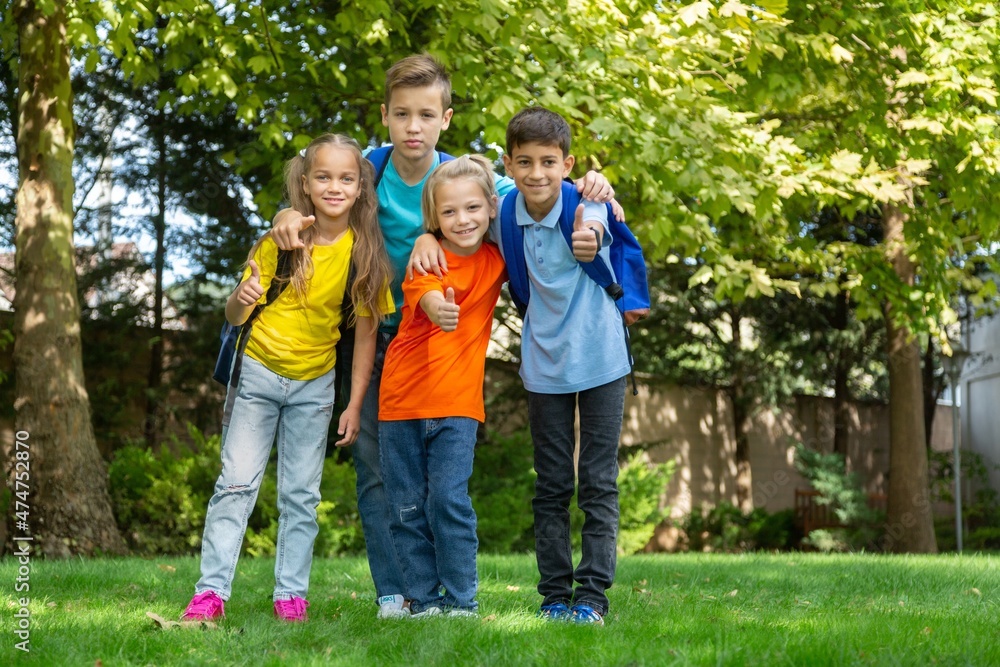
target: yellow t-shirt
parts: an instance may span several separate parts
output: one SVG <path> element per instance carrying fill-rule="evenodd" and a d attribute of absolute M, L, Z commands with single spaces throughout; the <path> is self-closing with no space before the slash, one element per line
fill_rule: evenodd
<path fill-rule="evenodd" d="M 312 249 L 313 274 L 309 278 L 305 303 L 299 301 L 292 286 L 287 286 L 278 298 L 264 309 L 254 323 L 246 349 L 248 355 L 279 375 L 295 380 L 310 380 L 325 374 L 334 367 L 336 359 L 335 347 L 340 338 L 339 329 L 342 318 L 342 308 L 354 238 L 353 231 L 349 230 L 333 245 L 314 245 Z M 260 282 L 265 293 L 258 302 L 263 304 L 277 266 L 278 247 L 271 238 L 267 237 L 253 257 L 260 270 Z M 393 311 L 391 295 L 387 285 L 382 300 L 389 313 Z M 357 316 L 369 316 L 369 312 L 358 304 Z M 250 275 L 249 267 L 243 272 L 243 281 Z"/>

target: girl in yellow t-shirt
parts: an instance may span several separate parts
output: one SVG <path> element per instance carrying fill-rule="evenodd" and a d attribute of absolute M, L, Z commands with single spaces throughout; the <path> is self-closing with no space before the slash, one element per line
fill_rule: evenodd
<path fill-rule="evenodd" d="M 318 531 L 316 512 L 328 430 L 333 412 L 336 351 L 344 299 L 351 299 L 356 328 L 350 397 L 339 422 L 337 447 L 353 444 L 359 431 L 361 405 L 373 368 L 377 323 L 394 309 L 388 288 L 391 270 L 378 223 L 373 169 L 354 140 L 341 135 L 326 134 L 317 138 L 286 164 L 285 184 L 292 207 L 315 217 L 315 224 L 301 233 L 301 246 L 290 252 L 289 286 L 254 319 L 238 379 L 228 390 L 227 402 L 232 408 L 222 427 L 222 470 L 208 506 L 202 548 L 201 577 L 182 619 L 212 619 L 223 616 L 246 527 L 274 441 L 277 434 L 279 519 L 273 600 L 275 616 L 285 621 L 304 621 L 313 545 Z M 233 326 L 243 324 L 264 299 L 277 270 L 279 251 L 268 233 L 252 247 L 241 283 L 227 300 L 226 317 Z M 345 294 L 351 262 L 356 270 L 349 294 Z"/>
<path fill-rule="evenodd" d="M 476 517 L 468 492 L 478 425 L 484 418 L 484 369 L 494 310 L 507 272 L 497 246 L 484 242 L 497 205 L 492 166 L 483 156 L 467 155 L 442 164 L 431 173 L 423 192 L 422 208 L 425 228 L 438 236 L 448 264 L 447 276 L 417 275 L 403 283 L 404 301 L 400 331 L 387 350 L 380 391 L 379 424 L 379 453 L 390 512 L 390 533 L 402 566 L 407 597 L 413 616 L 430 616 L 442 613 L 465 616 L 477 614 Z"/>

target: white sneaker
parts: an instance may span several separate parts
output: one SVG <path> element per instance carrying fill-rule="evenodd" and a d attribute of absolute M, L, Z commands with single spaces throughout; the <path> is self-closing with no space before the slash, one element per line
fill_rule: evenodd
<path fill-rule="evenodd" d="M 404 618 L 410 616 L 410 612 L 408 607 L 404 606 L 405 599 L 403 595 L 396 594 L 396 595 L 381 596 L 378 601 L 379 607 L 377 618 L 382 619 L 395 619 Z"/>
<path fill-rule="evenodd" d="M 428 608 L 421 612 L 412 614 L 410 618 L 419 619 L 427 618 L 435 616 L 442 615 L 443 612 L 441 608 L 436 606 L 428 607 Z"/>

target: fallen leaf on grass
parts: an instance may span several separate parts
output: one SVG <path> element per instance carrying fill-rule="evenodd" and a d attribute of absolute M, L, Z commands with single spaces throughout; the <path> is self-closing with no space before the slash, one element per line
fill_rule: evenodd
<path fill-rule="evenodd" d="M 484 622 L 497 620 L 495 619 L 497 618 L 495 614 L 491 614 L 486 616 L 481 620 Z"/>
<path fill-rule="evenodd" d="M 926 627 L 920 632 L 925 635 L 929 635 L 932 633 L 932 629 L 930 627 Z"/>
<path fill-rule="evenodd" d="M 157 567 L 163 571 L 165 572 L 172 573 L 176 572 L 176 567 L 169 565 L 165 564 L 161 564 Z"/>
<path fill-rule="evenodd" d="M 981 591 L 977 588 L 974 587 L 965 592 L 968 594 L 971 594 L 976 596 L 980 598 L 982 594 Z"/>
<path fill-rule="evenodd" d="M 738 593 L 738 589 L 735 589 L 726 594 L 728 595 L 726 596 L 733 597 L 737 596 Z"/>
<path fill-rule="evenodd" d="M 514 585 L 509 585 L 506 587 L 508 591 L 515 592 L 519 591 L 520 590 L 520 586 Z"/>
<path fill-rule="evenodd" d="M 173 621 L 165 619 L 158 615 L 152 612 L 146 612 L 146 616 L 153 620 L 156 625 L 161 629 L 166 630 L 171 630 L 176 628 L 191 629 L 218 629 L 216 622 L 202 620 L 202 621 L 193 620 L 187 621 Z"/>

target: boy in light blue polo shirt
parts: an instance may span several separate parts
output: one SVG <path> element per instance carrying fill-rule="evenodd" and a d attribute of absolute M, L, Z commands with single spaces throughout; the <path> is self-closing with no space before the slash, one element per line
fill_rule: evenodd
<path fill-rule="evenodd" d="M 507 126 L 504 163 L 518 190 L 506 196 L 516 196 L 516 224 L 522 226 L 530 293 L 522 331 L 520 375 L 528 392 L 529 422 L 534 448 L 534 465 L 537 477 L 533 504 L 537 563 L 540 575 L 538 591 L 544 597 L 539 614 L 547 619 L 602 624 L 609 607 L 606 590 L 612 586 L 616 565 L 618 519 L 617 456 L 629 362 L 620 315 L 610 296 L 583 271 L 558 225 L 563 206 L 561 184 L 575 163 L 570 151 L 570 127 L 560 115 L 540 107 L 530 107 L 516 114 Z M 607 261 L 610 243 L 605 206 L 588 204 L 577 208 L 576 229 L 593 242 L 595 232 L 600 248 L 596 261 Z M 569 508 L 575 485 L 575 418 L 578 405 L 580 416 L 579 486 L 578 505 L 585 517 L 582 533 L 582 559 L 573 570 Z M 494 223 L 494 239 L 500 240 L 499 218 Z"/>

